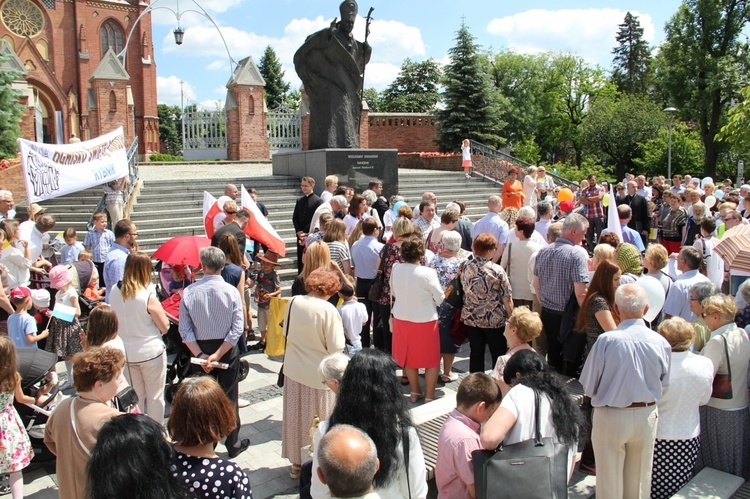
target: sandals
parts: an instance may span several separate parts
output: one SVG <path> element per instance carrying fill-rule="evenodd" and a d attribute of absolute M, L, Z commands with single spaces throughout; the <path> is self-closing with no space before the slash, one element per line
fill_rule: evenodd
<path fill-rule="evenodd" d="M 420 392 L 410 392 L 410 399 L 412 403 L 416 403 L 420 400 L 424 398 L 424 393 Z"/>
<path fill-rule="evenodd" d="M 450 375 L 443 374 L 440 376 L 441 382 L 442 380 L 445 384 L 446 383 L 452 382 L 458 380 L 459 376 L 455 373 L 451 372 Z"/>
<path fill-rule="evenodd" d="M 266 343 L 261 341 L 253 345 L 248 348 L 250 350 L 265 350 L 266 346 Z"/>
<path fill-rule="evenodd" d="M 403 386 L 409 385 L 409 381 L 407 377 L 402 375 L 400 381 Z"/>

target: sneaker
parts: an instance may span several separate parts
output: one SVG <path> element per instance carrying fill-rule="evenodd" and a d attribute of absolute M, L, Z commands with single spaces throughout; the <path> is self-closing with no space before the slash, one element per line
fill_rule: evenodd
<path fill-rule="evenodd" d="M 250 401 L 246 399 L 242 398 L 238 398 L 238 406 L 239 408 L 243 408 L 248 406 L 250 405 Z"/>

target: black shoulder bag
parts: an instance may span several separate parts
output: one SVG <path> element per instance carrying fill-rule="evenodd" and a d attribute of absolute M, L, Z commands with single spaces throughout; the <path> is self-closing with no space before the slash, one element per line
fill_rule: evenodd
<path fill-rule="evenodd" d="M 380 266 L 368 292 L 368 300 L 375 302 L 379 300 L 383 290 L 385 275 L 385 268 L 386 264 L 385 259 L 386 253 L 389 243 L 387 243 L 381 252 L 381 259 Z"/>
<path fill-rule="evenodd" d="M 568 445 L 558 443 L 549 437 L 541 438 L 541 417 L 540 413 L 541 399 L 539 392 L 535 389 L 535 438 L 506 446 L 500 445 L 497 451 L 475 450 L 472 454 L 477 499 L 554 499 L 567 497 L 568 471 L 567 467 Z"/>

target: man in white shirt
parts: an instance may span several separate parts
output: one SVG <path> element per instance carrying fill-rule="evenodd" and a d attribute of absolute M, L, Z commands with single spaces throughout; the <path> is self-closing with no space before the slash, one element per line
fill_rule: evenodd
<path fill-rule="evenodd" d="M 548 201 L 544 200 L 537 203 L 537 212 L 539 216 L 539 220 L 536 222 L 535 229 L 544 239 L 546 243 L 548 229 L 552 221 L 553 210 L 552 209 L 552 204 Z"/>
<path fill-rule="evenodd" d="M 333 192 L 335 192 L 338 187 L 339 181 L 337 175 L 330 175 L 324 178 L 325 189 L 321 192 L 320 198 L 325 202 L 330 201 L 333 196 Z"/>
<path fill-rule="evenodd" d="M 342 195 L 332 196 L 329 202 L 324 202 L 318 206 L 313 215 L 310 227 L 312 232 L 320 228 L 320 216 L 324 213 L 329 213 L 335 217 L 335 214 L 340 211 L 345 210 L 348 206 L 346 198 Z"/>
<path fill-rule="evenodd" d="M 700 282 L 710 282 L 709 278 L 698 272 L 702 259 L 702 255 L 700 251 L 693 247 L 683 247 L 680 252 L 677 258 L 677 269 L 683 273 L 676 278 L 667 295 L 663 310 L 665 315 L 665 319 L 675 316 L 681 317 L 689 322 L 694 322 L 698 318 L 690 309 L 690 290 L 692 286 Z"/>
<path fill-rule="evenodd" d="M 361 339 L 363 348 L 370 348 L 370 318 L 373 318 L 373 335 L 378 336 L 382 332 L 379 309 L 376 302 L 371 302 L 368 298 L 369 291 L 377 274 L 380 252 L 384 245 L 378 241 L 379 228 L 374 219 L 370 218 L 362 222 L 363 237 L 352 245 L 350 252 L 356 278 L 356 296 L 365 304 L 367 311 L 367 321 L 361 328 Z"/>
<path fill-rule="evenodd" d="M 652 191 L 650 186 L 646 185 L 646 179 L 644 175 L 640 175 L 635 179 L 637 187 L 636 193 L 642 196 L 648 200 L 650 200 L 652 196 Z"/>
<path fill-rule="evenodd" d="M 422 195 L 421 202 L 430 201 L 434 204 L 437 210 L 437 201 L 438 203 L 437 197 L 434 193 L 430 192 L 426 192 Z M 421 216 L 420 209 L 421 203 L 413 208 L 413 218 L 415 219 Z"/>
<path fill-rule="evenodd" d="M 488 213 L 475 224 L 473 234 L 474 240 L 479 234 L 488 233 L 494 236 L 498 241 L 498 248 L 492 260 L 496 263 L 499 261 L 506 245 L 509 232 L 508 224 L 498 216 L 502 207 L 501 197 L 492 195 L 487 202 Z"/>

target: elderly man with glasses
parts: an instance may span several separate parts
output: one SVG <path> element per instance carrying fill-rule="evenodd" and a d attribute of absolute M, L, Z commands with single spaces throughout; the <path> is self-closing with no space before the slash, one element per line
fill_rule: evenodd
<path fill-rule="evenodd" d="M 4 189 L 0 191 L 0 220 L 13 219 L 15 218 L 16 213 L 14 209 L 14 205 L 15 205 L 12 192 Z"/>
<path fill-rule="evenodd" d="M 546 176 L 546 170 L 544 166 L 540 166 L 537 171 L 537 180 L 536 178 L 537 185 L 538 199 L 541 200 L 545 199 L 548 194 L 553 192 L 555 188 L 554 180 L 550 177 Z"/>

